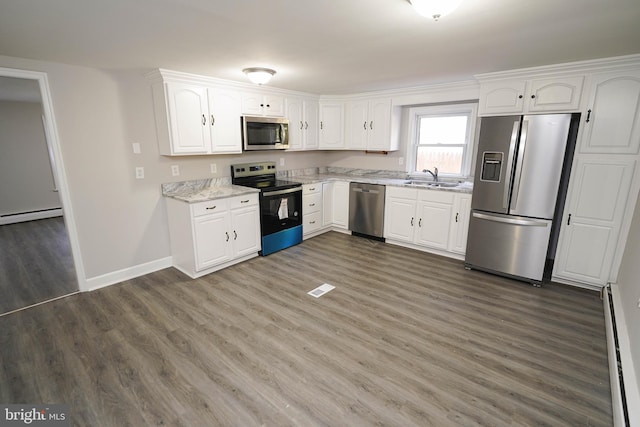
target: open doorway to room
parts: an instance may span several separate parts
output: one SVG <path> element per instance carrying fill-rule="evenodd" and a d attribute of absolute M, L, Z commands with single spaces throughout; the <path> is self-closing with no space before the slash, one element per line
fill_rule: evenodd
<path fill-rule="evenodd" d="M 0 69 L 0 315 L 77 292 L 79 288 L 78 279 L 63 200 L 60 190 L 60 171 L 56 161 L 57 141 L 50 141 L 55 130 L 48 121 L 53 120 L 50 106 L 46 106 L 44 100 L 48 101 L 48 93 L 43 93 L 42 82 L 43 76 L 34 79 L 2 75 L 5 69 Z"/>

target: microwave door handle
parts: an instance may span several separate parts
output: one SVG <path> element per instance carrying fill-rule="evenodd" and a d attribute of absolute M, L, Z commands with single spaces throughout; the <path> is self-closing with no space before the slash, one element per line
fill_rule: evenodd
<path fill-rule="evenodd" d="M 526 148 L 526 143 L 527 137 L 529 120 L 523 120 L 523 122 L 519 146 L 518 149 L 518 155 L 516 163 L 516 170 L 514 176 L 514 180 L 512 194 L 512 200 L 511 205 L 512 209 L 516 210 L 517 204 L 518 196 L 523 168 L 524 157 Z"/>
<path fill-rule="evenodd" d="M 511 188 L 511 179 L 512 175 L 511 171 L 513 164 L 513 159 L 514 159 L 519 127 L 520 120 L 514 121 L 510 143 L 505 173 L 505 181 L 503 199 L 503 208 L 508 210 L 509 202 L 509 192 Z"/>

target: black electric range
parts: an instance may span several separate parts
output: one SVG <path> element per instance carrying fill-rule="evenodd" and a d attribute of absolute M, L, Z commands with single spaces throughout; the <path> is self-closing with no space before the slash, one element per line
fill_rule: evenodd
<path fill-rule="evenodd" d="M 267 255 L 302 242 L 302 184 L 294 181 L 276 179 L 276 162 L 257 162 L 243 164 L 231 165 L 232 184 L 260 189 L 260 216 L 262 243 L 261 255 Z"/>

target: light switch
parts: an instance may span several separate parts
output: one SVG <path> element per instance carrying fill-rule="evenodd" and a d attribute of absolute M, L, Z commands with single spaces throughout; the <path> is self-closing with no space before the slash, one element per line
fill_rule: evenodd
<path fill-rule="evenodd" d="M 144 167 L 136 167 L 135 170 L 135 175 L 136 179 L 144 179 Z"/>
<path fill-rule="evenodd" d="M 217 173 L 217 165 L 215 163 L 211 163 L 210 166 L 210 172 L 213 174 Z"/>
<path fill-rule="evenodd" d="M 404 165 L 404 159 L 403 157 L 399 157 L 398 162 L 400 166 Z"/>
<path fill-rule="evenodd" d="M 171 167 L 171 171 L 173 176 L 179 176 L 180 174 L 180 172 L 179 165 L 172 165 Z"/>
<path fill-rule="evenodd" d="M 280 166 L 284 166 L 285 164 L 285 160 L 284 158 L 280 158 L 279 161 Z"/>
<path fill-rule="evenodd" d="M 139 143 L 133 143 L 132 146 L 134 155 L 135 154 L 140 154 L 141 152 L 141 147 Z"/>

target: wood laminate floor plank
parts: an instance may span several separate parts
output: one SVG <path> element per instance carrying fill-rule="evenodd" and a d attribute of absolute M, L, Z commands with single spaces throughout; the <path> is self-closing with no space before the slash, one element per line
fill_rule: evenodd
<path fill-rule="evenodd" d="M 327 233 L 281 252 L 251 260 L 192 281 L 176 269 L 167 269 L 89 293 L 76 295 L 0 318 L 0 402 L 58 402 L 71 404 L 74 426 L 162 425 L 191 426 L 370 426 L 529 425 L 612 426 L 603 305 L 597 293 L 550 283 L 541 289 L 508 279 L 464 269 L 460 261 L 337 233 Z M 317 300 L 306 293 L 324 282 L 337 287 Z"/>

